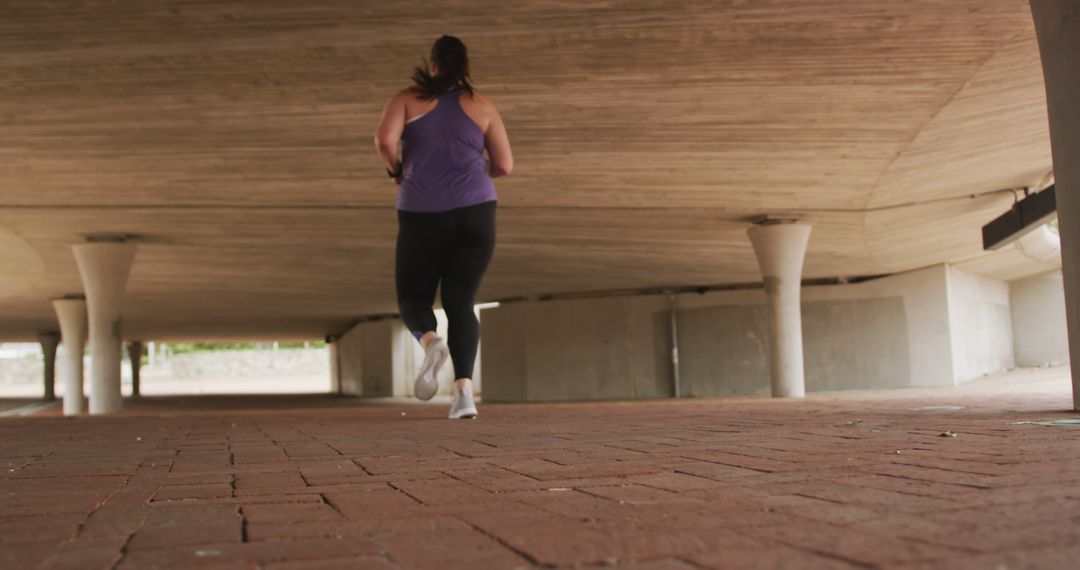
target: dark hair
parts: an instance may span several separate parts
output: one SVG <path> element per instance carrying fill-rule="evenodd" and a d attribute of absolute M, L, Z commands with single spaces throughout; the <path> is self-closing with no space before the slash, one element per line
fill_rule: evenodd
<path fill-rule="evenodd" d="M 466 46 L 459 38 L 453 36 L 445 35 L 435 41 L 432 47 L 430 60 L 438 69 L 438 75 L 432 75 L 428 68 L 426 59 L 424 65 L 415 69 L 412 76 L 414 84 L 411 89 L 419 94 L 422 99 L 430 100 L 438 97 L 456 87 L 460 87 L 466 93 L 473 94 L 473 87 L 470 82 L 468 58 Z"/>

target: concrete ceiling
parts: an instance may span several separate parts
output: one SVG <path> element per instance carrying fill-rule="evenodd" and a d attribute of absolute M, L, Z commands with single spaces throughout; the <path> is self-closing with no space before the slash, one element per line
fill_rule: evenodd
<path fill-rule="evenodd" d="M 558 292 L 760 281 L 745 230 L 749 216 L 769 212 L 796 213 L 815 226 L 806 263 L 806 277 L 880 274 L 980 256 L 979 227 L 1009 206 L 1010 193 L 981 194 L 1039 183 L 1052 169 L 1039 57 L 1027 0 L 868 2 L 864 0 L 597 1 L 467 2 L 444 5 L 415 1 L 109 1 L 0 0 L 0 340 L 24 339 L 56 326 L 48 298 L 82 289 L 69 246 L 94 233 L 131 233 L 140 244 L 125 304 L 126 333 L 133 338 L 313 338 L 341 330 L 358 317 L 393 311 L 394 186 L 388 183 L 370 142 L 382 106 L 441 33 L 459 34 L 470 46 L 476 83 L 499 104 L 511 134 L 517 164 L 514 176 L 497 181 L 501 202 L 498 252 L 482 292 L 483 300 Z"/>

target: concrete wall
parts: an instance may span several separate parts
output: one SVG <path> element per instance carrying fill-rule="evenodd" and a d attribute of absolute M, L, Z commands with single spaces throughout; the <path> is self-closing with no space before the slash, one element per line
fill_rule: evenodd
<path fill-rule="evenodd" d="M 947 386 L 1014 365 L 1007 284 L 971 275 L 943 265 L 856 284 L 803 288 L 803 322 L 807 391 L 852 389 Z M 672 393 L 669 297 L 658 295 L 507 304 L 484 313 L 485 354 L 482 363 L 489 379 L 485 394 L 488 400 L 521 401 L 666 397 Z M 681 390 L 683 396 L 765 395 L 769 393 L 767 307 L 763 289 L 677 295 Z"/>
<path fill-rule="evenodd" d="M 489 379 L 483 396 L 489 401 L 529 401 L 668 397 L 672 394 L 672 367 L 670 361 L 670 332 L 666 296 L 591 299 L 535 303 L 515 303 L 483 311 L 484 348 L 482 362 L 485 376 Z"/>
<path fill-rule="evenodd" d="M 1064 364 L 1069 362 L 1063 276 L 1060 270 L 1010 282 L 1010 298 L 1014 348 L 1016 364 L 1020 366 L 1040 366 Z"/>
<path fill-rule="evenodd" d="M 327 343 L 327 356 L 330 373 L 330 393 L 337 394 L 342 394 L 341 384 L 340 363 L 338 351 L 339 345 L 335 342 Z"/>
<path fill-rule="evenodd" d="M 337 340 L 340 394 L 370 397 L 382 397 L 394 395 L 394 336 L 399 333 L 400 322 L 387 320 L 362 323 L 355 326 Z"/>
<path fill-rule="evenodd" d="M 862 283 L 804 288 L 802 309 L 807 392 L 858 389 L 949 386 L 1014 366 L 1009 286 L 1002 281 L 976 276 L 944 264 Z M 482 392 L 487 401 L 531 401 L 660 398 L 674 395 L 670 301 L 666 294 L 504 304 L 481 312 L 484 346 L 478 367 L 491 380 Z M 682 396 L 765 395 L 769 393 L 767 306 L 763 289 L 676 295 Z M 400 320 L 387 320 L 356 325 L 336 343 L 341 393 L 367 397 L 412 396 L 412 382 L 424 354 Z M 447 394 L 453 378 L 448 366 L 440 379 L 441 393 Z M 1045 284 L 1032 284 L 1030 295 L 1037 296 Z M 440 333 L 445 335 L 445 319 L 440 315 Z M 1027 289 L 1019 288 L 1015 295 L 1026 295 Z"/>
<path fill-rule="evenodd" d="M 910 355 L 903 297 L 896 296 L 862 299 L 803 301 L 804 357 L 807 391 L 822 391 L 872 387 L 889 388 L 911 386 Z M 679 331 L 683 394 L 689 396 L 712 396 L 745 394 L 766 395 L 770 394 L 768 360 L 768 307 L 762 303 L 748 304 L 720 304 L 679 311 Z M 737 299 L 710 298 L 707 302 L 731 302 Z"/>
<path fill-rule="evenodd" d="M 953 267 L 948 267 L 949 306 L 954 372 L 957 383 L 965 382 L 987 374 L 1004 370 L 1014 367 L 1013 340 L 1008 283 L 1001 281 L 968 273 Z"/>
<path fill-rule="evenodd" d="M 411 397 L 413 393 L 413 383 L 424 358 L 424 351 L 410 332 L 398 318 L 357 324 L 337 341 L 338 380 L 341 394 L 365 397 Z M 452 366 L 444 366 L 439 375 L 439 395 L 449 395 L 453 384 L 454 375 Z M 435 311 L 438 323 L 437 333 L 445 338 L 447 331 L 446 315 L 441 311 Z M 478 361 L 474 371 L 474 394 L 482 394 L 481 366 Z"/>
<path fill-rule="evenodd" d="M 740 294 L 711 294 L 699 299 L 679 295 L 678 324 L 681 392 L 682 396 L 712 396 L 750 394 L 766 395 L 770 392 L 768 360 L 769 349 L 768 320 L 768 308 L 764 303 L 743 304 L 725 303 L 723 297 L 728 301 L 749 296 Z M 754 299 L 764 301 L 764 292 L 759 292 L 761 299 Z"/>
<path fill-rule="evenodd" d="M 808 287 L 802 290 L 805 371 L 808 391 L 954 385 L 945 266 L 937 266 L 858 284 Z M 684 380 L 693 395 L 769 394 L 767 351 L 767 309 L 763 290 L 744 290 L 680 296 L 679 334 Z M 712 314 L 703 322 L 692 313 L 701 308 Z M 706 346 L 695 347 L 694 339 L 710 339 Z M 727 331 L 717 337 L 716 330 Z"/>

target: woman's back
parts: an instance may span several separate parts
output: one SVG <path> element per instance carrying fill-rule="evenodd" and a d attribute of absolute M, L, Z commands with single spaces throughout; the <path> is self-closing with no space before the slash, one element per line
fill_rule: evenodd
<path fill-rule="evenodd" d="M 400 191 L 398 197 L 398 209 L 417 212 L 436 212 L 469 206 L 497 199 L 484 155 L 486 143 L 484 128 L 464 110 L 462 100 L 473 97 L 459 89 L 453 89 L 438 97 L 432 107 L 416 97 L 406 101 L 407 112 L 428 109 L 407 119 L 401 138 L 402 172 Z"/>

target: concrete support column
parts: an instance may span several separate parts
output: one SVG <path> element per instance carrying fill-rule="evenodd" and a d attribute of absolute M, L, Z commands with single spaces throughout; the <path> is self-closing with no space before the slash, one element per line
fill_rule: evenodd
<path fill-rule="evenodd" d="M 770 372 L 773 396 L 802 398 L 805 394 L 805 387 L 800 294 L 803 262 L 811 228 L 806 224 L 783 223 L 772 223 L 752 226 L 748 231 L 762 274 L 769 305 L 770 319 Z"/>
<path fill-rule="evenodd" d="M 136 250 L 135 244 L 122 241 L 93 241 L 72 246 L 85 289 L 90 329 L 91 378 L 90 414 L 105 414 L 118 412 L 122 405 L 121 393 L 122 329 L 121 306 L 130 270 Z"/>
<path fill-rule="evenodd" d="M 59 333 L 53 332 L 47 332 L 39 335 L 38 339 L 42 347 L 44 362 L 44 400 L 49 401 L 55 401 L 55 365 L 57 349 L 60 339 Z"/>
<path fill-rule="evenodd" d="M 1046 88 L 1059 224 L 1066 307 L 1066 315 L 1072 371 L 1074 409 L 1080 410 L 1080 335 L 1080 3 L 1075 0 L 1030 0 L 1041 56 Z"/>
<path fill-rule="evenodd" d="M 326 343 L 328 350 L 329 363 L 331 379 L 330 393 L 339 395 L 342 394 L 341 374 L 340 366 L 339 345 L 339 338 L 333 337 L 328 337 Z"/>
<path fill-rule="evenodd" d="M 131 366 L 132 376 L 132 397 L 138 397 L 141 393 L 141 380 L 140 376 L 141 370 L 141 359 L 144 353 L 144 344 L 140 341 L 131 341 L 127 343 L 127 350 Z"/>
<path fill-rule="evenodd" d="M 60 324 L 64 355 L 61 371 L 64 388 L 63 410 L 65 415 L 81 414 L 86 408 L 83 383 L 83 357 L 87 331 L 87 315 L 85 299 L 80 295 L 53 300 L 53 306 Z"/>

